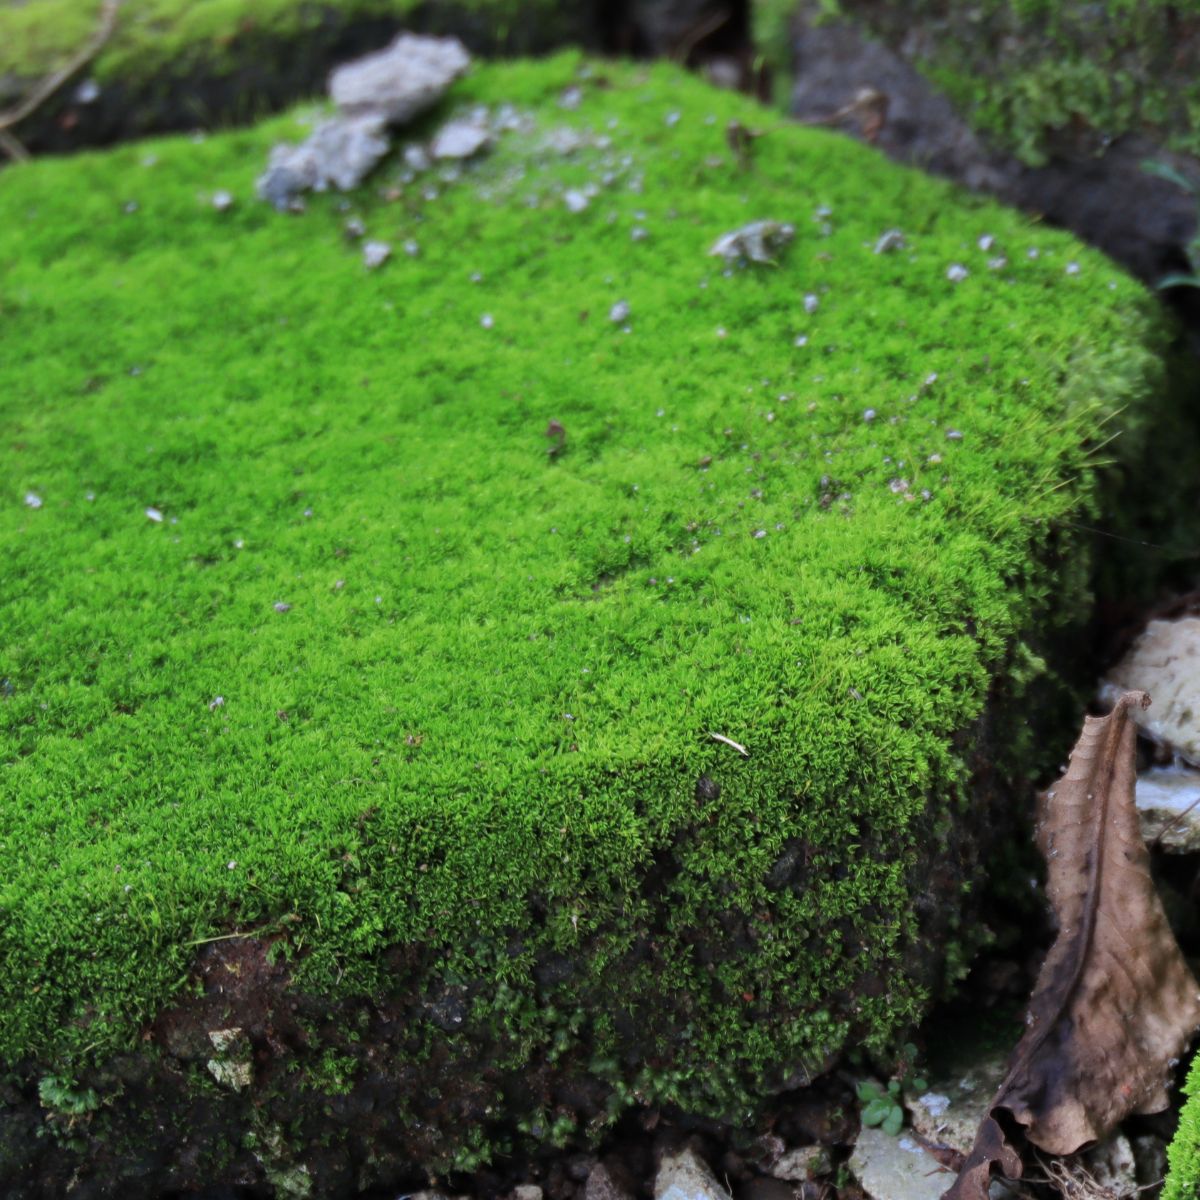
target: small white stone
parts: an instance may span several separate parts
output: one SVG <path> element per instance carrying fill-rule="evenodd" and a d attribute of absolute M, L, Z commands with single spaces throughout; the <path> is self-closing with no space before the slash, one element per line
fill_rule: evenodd
<path fill-rule="evenodd" d="M 640 241 L 645 240 L 648 236 L 648 232 L 644 227 L 636 226 L 631 231 L 631 240 L 636 241 Z"/>
<path fill-rule="evenodd" d="M 817 311 L 820 303 L 820 299 L 815 293 L 809 293 L 804 296 L 803 303 L 805 312 L 811 315 Z"/>
<path fill-rule="evenodd" d="M 210 701 L 208 706 L 210 710 L 215 710 L 224 706 L 226 702 L 224 697 L 220 695 L 217 695 Z"/>
<path fill-rule="evenodd" d="M 152 507 L 145 507 L 144 514 L 151 522 L 161 523 L 163 520 L 163 514 L 159 509 Z"/>
<path fill-rule="evenodd" d="M 213 193 L 211 200 L 213 208 L 220 212 L 228 211 L 234 204 L 234 198 L 231 192 L 224 189 L 220 189 Z"/>
<path fill-rule="evenodd" d="M 946 432 L 946 440 L 958 441 L 962 440 L 964 436 L 962 432 L 956 429 L 951 429 Z"/>
<path fill-rule="evenodd" d="M 292 606 L 289 602 L 277 601 L 273 605 L 274 611 L 281 614 L 287 613 L 291 610 Z"/>
<path fill-rule="evenodd" d="M 995 271 L 1000 270 L 1006 267 L 1008 261 L 1006 257 L 1002 256 L 997 256 L 988 259 L 987 264 L 988 269 Z"/>
<path fill-rule="evenodd" d="M 27 507 L 34 509 L 40 509 L 43 505 L 43 499 L 36 492 L 28 491 L 24 497 L 24 502 Z"/>
<path fill-rule="evenodd" d="M 1040 250 L 1036 247 L 1031 247 L 1027 252 L 1027 256 L 1030 260 L 1039 258 Z"/>
<path fill-rule="evenodd" d="M 681 117 L 681 113 L 677 110 L 673 110 L 666 115 L 665 120 L 665 124 L 669 127 L 674 127 L 679 121 Z"/>
<path fill-rule="evenodd" d="M 490 144 L 491 134 L 485 125 L 472 121 L 456 120 L 447 123 L 435 136 L 430 147 L 430 154 L 434 160 L 469 158 Z"/>
<path fill-rule="evenodd" d="M 581 212 L 587 208 L 590 202 L 588 196 L 582 191 L 578 189 L 570 189 L 565 192 L 563 197 L 564 203 L 569 211 L 573 213 Z"/>
<path fill-rule="evenodd" d="M 493 328 L 494 324 L 494 319 L 491 313 L 484 313 L 480 319 L 480 324 L 482 328 L 489 330 Z"/>
<path fill-rule="evenodd" d="M 1066 274 L 1071 276 L 1079 274 L 1080 270 L 1080 266 L 1078 262 L 1074 261 L 1069 261 L 1064 268 Z"/>
<path fill-rule="evenodd" d="M 985 234 L 980 236 L 977 243 L 980 250 L 986 252 L 992 250 L 995 240 L 992 234 Z"/>
<path fill-rule="evenodd" d="M 610 309 L 609 316 L 610 321 L 614 323 L 621 323 L 627 320 L 631 311 L 628 301 L 624 300 L 620 300 L 612 305 Z"/>
<path fill-rule="evenodd" d="M 99 98 L 101 91 L 99 84 L 93 79 L 88 78 L 78 84 L 73 93 L 75 103 L 86 105 L 93 103 Z"/>
<path fill-rule="evenodd" d="M 583 97 L 582 89 L 577 86 L 572 85 L 565 89 L 560 95 L 558 99 L 558 103 L 560 107 L 566 110 L 571 111 L 578 109 Z"/>
<path fill-rule="evenodd" d="M 874 247 L 874 253 L 879 255 L 903 248 L 905 244 L 904 234 L 898 229 L 889 229 L 880 235 Z"/>
<path fill-rule="evenodd" d="M 362 254 L 364 265 L 369 269 L 377 268 L 387 261 L 391 255 L 391 244 L 385 241 L 369 240 L 362 245 Z"/>
<path fill-rule="evenodd" d="M 808 345 L 809 340 L 807 335 L 797 335 L 794 340 L 794 346 L 799 347 L 804 347 Z"/>
<path fill-rule="evenodd" d="M 767 535 L 767 531 L 764 529 L 757 529 L 753 531 L 752 537 L 756 539 L 764 539 Z"/>
<path fill-rule="evenodd" d="M 414 172 L 421 172 L 429 169 L 432 164 L 428 154 L 422 145 L 410 144 L 403 149 L 403 159 L 407 167 Z"/>
<path fill-rule="evenodd" d="M 403 244 L 403 248 L 406 254 L 410 257 L 417 257 L 420 252 L 420 247 L 416 240 L 412 239 L 407 239 Z"/>
<path fill-rule="evenodd" d="M 863 421 L 868 423 L 874 420 L 877 415 L 876 410 L 872 408 L 869 408 L 863 411 L 862 417 Z"/>
<path fill-rule="evenodd" d="M 966 279 L 969 275 L 969 271 L 962 264 L 954 263 L 947 268 L 946 274 L 946 278 L 952 282 L 957 283 Z"/>

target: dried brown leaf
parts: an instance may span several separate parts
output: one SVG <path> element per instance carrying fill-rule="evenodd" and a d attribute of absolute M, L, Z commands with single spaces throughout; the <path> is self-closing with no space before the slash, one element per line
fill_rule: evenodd
<path fill-rule="evenodd" d="M 1153 884 L 1134 802 L 1136 729 L 1130 711 L 1150 704 L 1145 692 L 1127 692 L 1106 718 L 1087 718 L 1065 774 L 1042 798 L 1037 840 L 1048 866 L 1047 893 L 1059 923 L 1058 935 L 1042 967 L 1029 1008 L 1026 1028 L 957 1183 L 946 1193 L 946 1200 L 986 1200 L 991 1166 L 996 1163 L 1011 1178 L 1020 1174 L 1020 1160 L 1012 1139 L 1024 1138 L 1053 1155 L 1073 1154 L 1089 1142 L 1105 1137 L 1129 1114 L 1156 1112 L 1166 1107 L 1169 1069 L 1200 1024 L 1200 991 L 1174 939 Z"/>

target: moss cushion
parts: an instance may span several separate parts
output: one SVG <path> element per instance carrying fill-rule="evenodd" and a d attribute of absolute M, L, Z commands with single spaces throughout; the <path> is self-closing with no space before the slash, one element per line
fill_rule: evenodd
<path fill-rule="evenodd" d="M 1126 453 L 1156 394 L 1161 330 L 1141 287 L 1079 244 L 822 131 L 803 130 L 672 69 L 587 64 L 572 56 L 483 68 L 457 86 L 449 106 L 508 109 L 494 150 L 475 161 L 415 174 L 395 162 L 354 195 L 313 197 L 303 215 L 280 215 L 252 195 L 271 143 L 306 132 L 293 116 L 200 142 L 180 137 L 0 173 L 0 545 L 5 566 L 0 611 L 0 1057 L 43 1094 L 48 1120 L 77 1106 L 113 1121 L 121 1088 L 107 1064 L 150 1043 L 202 1101 L 258 1113 L 298 1077 L 321 1103 L 413 1062 L 436 1062 L 444 1079 L 470 1059 L 475 1091 L 421 1150 L 463 1165 L 495 1151 L 485 1126 L 507 1102 L 536 1133 L 572 1138 L 584 1112 L 597 1129 L 631 1103 L 668 1100 L 718 1115 L 747 1113 L 766 1088 L 802 1081 L 852 1040 L 882 1049 L 920 1015 L 939 978 L 968 871 L 949 851 L 970 809 L 973 738 L 996 683 L 1038 676 L 1021 643 L 1062 614 L 1086 612 L 1087 555 L 1076 526 L 1094 508 L 1099 466 Z M 279 998 L 304 997 L 294 1036 L 276 1038 L 282 1019 L 235 1009 L 232 956 L 254 947 Z M 163 1020 L 207 999 L 206 1020 L 246 1030 L 254 1050 L 245 1078 L 211 1068 L 232 1039 L 176 1036 Z M 760 265 L 708 256 L 716 238 L 757 218 L 792 223 L 795 239 Z M 594 1104 L 521 1093 L 522 1075 L 556 1061 L 604 1089 Z M 344 226 L 355 218 L 393 253 L 372 271 Z M 366 1015 L 405 1004 L 399 1026 L 367 1055 Z M 739 166 L 742 141 L 730 120 L 761 132 Z M 227 1152 L 265 1155 L 263 1131 Z"/>

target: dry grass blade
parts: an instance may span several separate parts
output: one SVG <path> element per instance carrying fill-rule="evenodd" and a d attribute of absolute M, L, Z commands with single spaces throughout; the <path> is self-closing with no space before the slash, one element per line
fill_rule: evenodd
<path fill-rule="evenodd" d="M 1052 1154 L 1067 1155 L 1108 1134 L 1128 1115 L 1165 1109 L 1169 1070 L 1200 1023 L 1200 993 L 1175 941 L 1154 887 L 1134 802 L 1136 728 L 1130 710 L 1150 704 L 1144 692 L 1128 692 L 1105 718 L 1087 718 L 1065 775 L 1043 798 L 1037 837 L 1048 866 L 1047 892 L 1059 924 L 1058 936 L 1043 965 L 1029 1009 L 1027 1026 L 960 1178 L 947 1195 L 955 1200 L 983 1200 L 992 1163 L 997 1161 L 1011 1177 L 1015 1151 L 1002 1131 L 1016 1124 L 1032 1144 Z"/>

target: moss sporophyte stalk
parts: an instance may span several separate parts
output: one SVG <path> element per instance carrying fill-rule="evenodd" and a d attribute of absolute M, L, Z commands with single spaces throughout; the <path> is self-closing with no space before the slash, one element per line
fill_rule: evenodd
<path fill-rule="evenodd" d="M 1163 329 L 1145 292 L 1084 246 L 822 131 L 772 126 L 744 170 L 724 137 L 730 120 L 758 128 L 763 111 L 675 71 L 563 57 L 479 68 L 410 140 L 426 140 L 454 110 L 515 114 L 489 152 L 451 170 L 388 161 L 360 192 L 310 196 L 304 214 L 279 214 L 252 196 L 271 144 L 308 133 L 294 115 L 197 141 L 179 137 L 8 169 L 0 177 L 1 496 L 0 787 L 0 1058 L 55 1084 L 54 1105 L 100 1099 L 81 1136 L 122 1120 L 115 1054 L 154 1049 L 138 1068 L 216 1114 L 265 1114 L 259 1149 L 281 1171 L 274 1120 L 353 1141 L 372 1126 L 346 1099 L 374 1086 L 424 1163 L 497 1153 L 521 1117 L 567 1139 L 567 1116 L 542 1107 L 553 1077 L 600 1081 L 594 1107 L 571 1110 L 589 1136 L 631 1104 L 669 1101 L 701 1113 L 746 1114 L 765 1091 L 810 1079 L 849 1039 L 885 1051 L 971 949 L 958 921 L 984 810 L 970 770 L 1020 771 L 1023 747 L 997 705 L 1046 676 L 1029 645 L 1086 612 L 1089 547 L 1077 526 L 1097 505 L 1096 430 L 1110 460 L 1135 452 L 1158 383 Z M 714 242 L 756 220 L 794 228 L 767 264 L 708 255 Z M 238 1028 L 254 1050 L 245 1088 L 215 1078 L 212 1032 Z M 420 247 L 367 270 L 348 221 L 379 241 Z"/>

